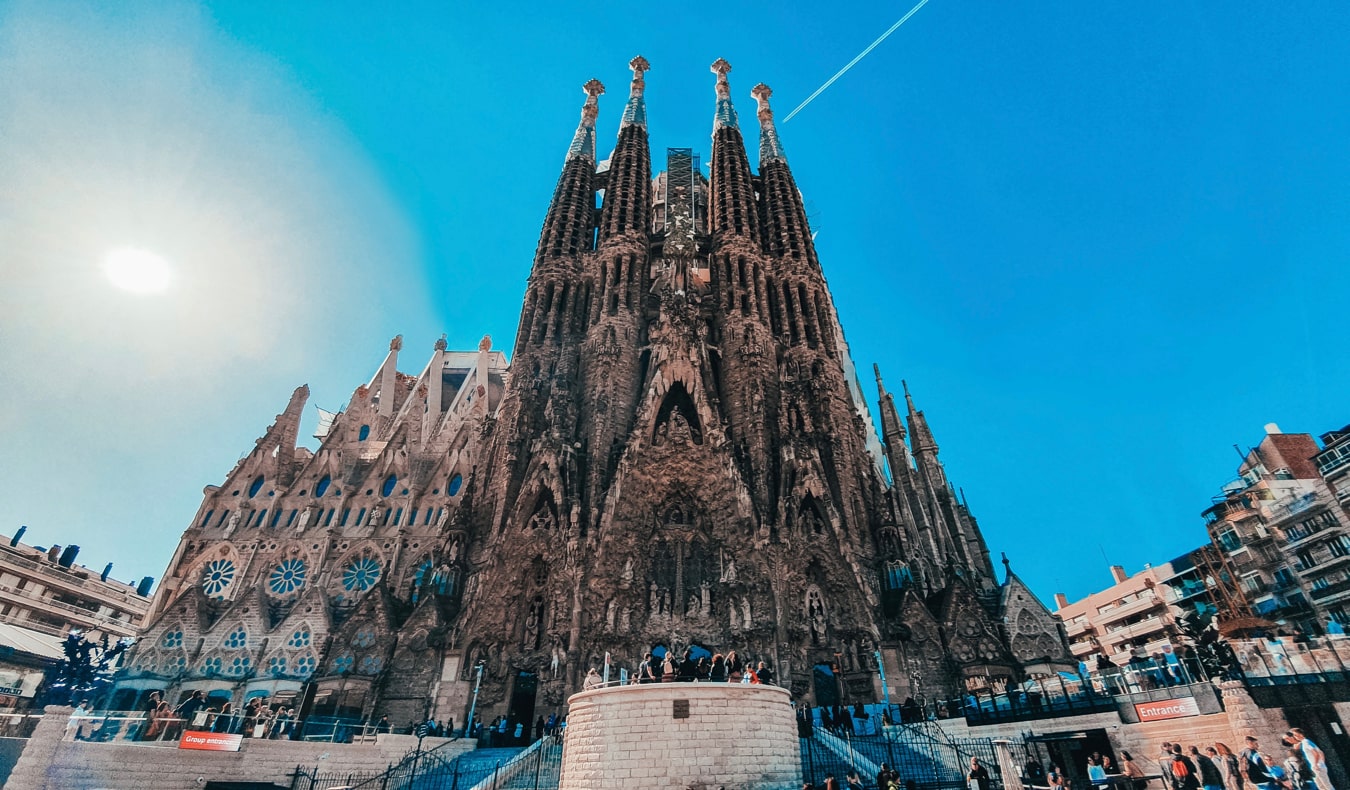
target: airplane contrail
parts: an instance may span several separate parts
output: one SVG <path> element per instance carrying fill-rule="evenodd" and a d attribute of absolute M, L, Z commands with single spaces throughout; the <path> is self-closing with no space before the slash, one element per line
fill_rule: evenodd
<path fill-rule="evenodd" d="M 842 76 L 901 26 L 922 7 L 927 4 L 928 0 L 921 0 L 898 21 L 814 92 L 784 118 L 782 122 L 785 124 Z"/>

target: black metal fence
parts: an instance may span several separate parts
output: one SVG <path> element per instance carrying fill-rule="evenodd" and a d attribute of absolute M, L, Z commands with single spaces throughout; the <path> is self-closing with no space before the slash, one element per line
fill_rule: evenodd
<path fill-rule="evenodd" d="M 803 775 L 803 782 L 822 787 L 828 776 L 833 775 L 841 785 L 850 771 L 857 771 L 866 790 L 878 789 L 876 769 L 884 766 L 898 773 L 900 786 L 925 790 L 967 790 L 966 771 L 972 757 L 978 758 L 989 772 L 994 790 L 1003 790 L 1003 781 L 992 738 L 950 739 L 934 725 L 918 726 L 886 727 L 882 733 L 871 735 L 843 734 L 835 739 L 814 736 L 800 739 Z M 1015 765 L 1026 763 L 1027 750 L 1022 740 L 1013 740 L 1010 748 Z"/>
<path fill-rule="evenodd" d="M 327 772 L 298 766 L 292 777 L 291 790 L 445 790 L 467 790 L 478 787 L 488 790 L 556 790 L 559 784 L 562 748 L 559 739 L 547 738 L 533 749 L 479 749 L 448 757 L 434 751 L 414 752 L 399 763 L 382 772 Z"/>

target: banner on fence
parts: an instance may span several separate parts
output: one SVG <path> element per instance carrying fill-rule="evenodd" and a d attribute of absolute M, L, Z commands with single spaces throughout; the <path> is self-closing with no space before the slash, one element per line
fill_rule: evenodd
<path fill-rule="evenodd" d="M 1135 704 L 1136 713 L 1139 717 L 1140 722 L 1146 722 L 1201 715 L 1196 700 L 1192 697 L 1185 697 L 1176 699 Z"/>
<path fill-rule="evenodd" d="M 227 751 L 236 752 L 240 750 L 242 741 L 242 735 L 236 734 L 215 733 L 202 731 L 185 731 L 182 736 L 177 747 L 181 749 L 215 751 Z"/>

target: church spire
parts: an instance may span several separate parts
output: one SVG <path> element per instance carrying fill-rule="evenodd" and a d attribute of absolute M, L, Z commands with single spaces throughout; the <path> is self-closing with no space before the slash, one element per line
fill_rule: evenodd
<path fill-rule="evenodd" d="M 591 79 L 583 87 L 587 95 L 581 114 L 581 119 L 568 151 L 567 160 L 582 158 L 594 162 L 596 158 L 595 147 L 595 122 L 598 115 L 598 96 L 605 92 L 603 84 L 596 79 Z"/>
<path fill-rule="evenodd" d="M 645 73 L 651 67 L 645 58 L 637 56 L 628 64 L 634 73 L 628 102 L 624 114 L 615 148 L 609 159 L 609 166 L 603 185 L 605 194 L 600 223 L 599 246 L 622 235 L 630 241 L 644 240 L 650 225 L 651 201 L 651 169 L 644 97 Z M 629 305 L 635 303 L 636 296 L 628 296 Z"/>
<path fill-rule="evenodd" d="M 764 83 L 760 83 L 752 89 L 751 94 L 756 100 L 758 105 L 757 116 L 760 123 L 761 136 L 760 141 L 760 165 L 762 169 L 767 162 L 786 162 L 786 158 L 773 121 L 773 113 L 769 103 L 769 98 L 772 94 L 772 89 Z"/>
<path fill-rule="evenodd" d="M 640 55 L 632 59 L 629 64 L 630 69 L 634 72 L 630 88 L 630 96 L 621 120 L 621 128 L 636 125 L 646 127 L 646 111 L 644 94 L 645 88 L 644 73 L 650 69 L 650 63 Z"/>
<path fill-rule="evenodd" d="M 738 128 L 738 118 L 730 97 L 730 90 L 727 75 L 731 70 L 731 66 L 724 58 L 719 58 L 711 65 L 711 71 L 717 75 L 716 88 L 717 102 L 714 123 L 714 131 L 725 127 Z"/>
<path fill-rule="evenodd" d="M 908 411 L 907 419 L 912 440 L 913 452 L 917 455 L 930 453 L 935 457 L 938 451 L 938 447 L 922 411 L 917 409 L 913 399 L 907 387 L 907 382 L 902 381 Z"/>
<path fill-rule="evenodd" d="M 759 214 L 755 201 L 755 190 L 742 136 L 737 124 L 737 117 L 731 102 L 727 75 L 732 68 L 728 62 L 720 58 L 712 64 L 711 69 L 717 76 L 716 89 L 717 101 L 712 146 L 712 160 L 710 172 L 710 206 L 711 228 L 716 248 L 736 237 L 747 243 L 740 252 L 760 251 Z"/>

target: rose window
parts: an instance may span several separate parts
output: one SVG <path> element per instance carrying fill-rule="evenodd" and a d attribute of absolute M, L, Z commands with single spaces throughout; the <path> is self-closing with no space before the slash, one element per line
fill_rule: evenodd
<path fill-rule="evenodd" d="M 381 570 L 379 564 L 373 557 L 363 556 L 352 561 L 343 572 L 342 584 L 346 590 L 356 592 L 364 592 L 372 588 L 381 575 Z"/>
<path fill-rule="evenodd" d="M 307 570 L 304 561 L 295 557 L 281 562 L 273 570 L 269 579 L 269 587 L 274 594 L 283 595 L 291 593 L 302 587 L 305 581 Z"/>
<path fill-rule="evenodd" d="M 223 665 L 220 657 L 208 657 L 203 664 L 203 670 L 205 674 L 218 674 L 222 672 Z"/>
<path fill-rule="evenodd" d="M 270 659 L 268 670 L 269 674 L 274 677 L 280 677 L 286 675 L 287 663 L 285 656 L 275 656 Z"/>
<path fill-rule="evenodd" d="M 296 664 L 296 674 L 302 676 L 306 676 L 313 673 L 315 669 L 316 663 L 314 656 L 310 655 L 306 655 L 297 659 Z"/>
<path fill-rule="evenodd" d="M 311 632 L 307 629 L 301 629 L 293 633 L 288 640 L 288 646 L 297 648 L 308 647 L 311 643 Z"/>
<path fill-rule="evenodd" d="M 162 646 L 169 648 L 181 647 L 183 640 L 183 633 L 181 629 L 174 630 L 165 632 L 162 639 Z"/>
<path fill-rule="evenodd" d="M 209 596 L 221 596 L 223 591 L 231 585 L 236 575 L 235 563 L 228 559 L 217 559 L 207 564 L 203 570 L 202 579 L 202 586 L 205 593 Z"/>
<path fill-rule="evenodd" d="M 242 676 L 248 672 L 250 665 L 250 660 L 248 656 L 239 656 L 233 658 L 228 670 L 229 674 L 236 676 Z"/>
<path fill-rule="evenodd" d="M 333 665 L 335 672 L 340 673 L 346 673 L 351 671 L 355 662 L 354 657 L 350 654 L 344 654 L 334 658 Z"/>
<path fill-rule="evenodd" d="M 383 658 L 376 656 L 365 656 L 361 662 L 361 670 L 362 674 L 374 675 L 379 673 L 383 665 Z"/>
<path fill-rule="evenodd" d="M 224 645 L 229 648 L 242 648 L 246 646 L 247 642 L 247 633 L 243 627 L 238 627 L 228 635 L 224 641 Z"/>

